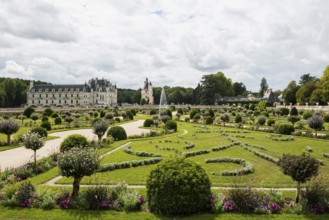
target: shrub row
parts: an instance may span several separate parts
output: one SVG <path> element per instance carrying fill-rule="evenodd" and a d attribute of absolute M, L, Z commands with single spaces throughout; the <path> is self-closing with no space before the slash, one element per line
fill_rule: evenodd
<path fill-rule="evenodd" d="M 310 146 L 306 146 L 306 150 L 309 152 L 313 152 L 313 150 Z"/>
<path fill-rule="evenodd" d="M 186 149 L 190 149 L 196 146 L 195 145 L 195 144 L 191 142 L 187 142 L 186 140 L 185 144 L 188 144 L 182 148 Z"/>
<path fill-rule="evenodd" d="M 131 150 L 131 146 L 132 147 L 130 143 L 129 145 L 128 145 L 124 148 L 124 152 L 129 153 L 127 154 L 135 155 L 141 157 L 162 157 L 162 155 L 151 153 L 150 152 L 136 151 Z"/>
<path fill-rule="evenodd" d="M 156 158 L 147 159 L 143 160 L 139 160 L 127 161 L 116 163 L 105 164 L 101 165 L 101 166 L 98 171 L 101 172 L 112 171 L 112 170 L 128 168 L 140 166 L 147 165 L 155 164 L 158 163 L 164 159 L 158 157 Z"/>
<path fill-rule="evenodd" d="M 245 159 L 225 157 L 221 158 L 206 159 L 205 162 L 206 163 L 233 163 L 242 165 L 244 167 L 241 169 L 237 169 L 233 171 L 224 171 L 220 174 L 223 176 L 231 176 L 244 175 L 249 174 L 254 172 L 253 164 L 244 160 Z"/>
<path fill-rule="evenodd" d="M 170 151 L 174 151 L 177 149 L 173 147 L 161 147 L 163 148 L 159 148 L 159 150 L 165 150 Z"/>
<path fill-rule="evenodd" d="M 266 136 L 270 139 L 276 141 L 294 141 L 294 137 L 293 136 L 289 136 L 280 138 L 282 136 L 280 135 L 268 135 L 270 136 Z"/>
<path fill-rule="evenodd" d="M 237 135 L 234 137 L 239 138 L 243 138 L 250 139 L 254 139 L 254 137 L 247 136 L 241 135 Z"/>
<path fill-rule="evenodd" d="M 246 144 L 246 146 L 258 149 L 266 151 L 268 151 L 268 149 L 264 147 L 255 145 L 251 145 L 247 143 L 244 143 L 245 146 Z"/>
<path fill-rule="evenodd" d="M 184 151 L 183 156 L 187 158 L 187 157 L 191 157 L 203 154 L 211 153 L 210 152 L 209 150 L 198 150 L 200 151 L 185 152 Z"/>
<path fill-rule="evenodd" d="M 269 161 L 273 163 L 278 164 L 279 159 L 273 157 L 259 152 L 255 150 L 249 148 L 248 146 L 249 145 L 244 143 L 240 145 L 244 148 L 244 149 L 254 153 L 257 156 Z"/>
<path fill-rule="evenodd" d="M 230 145 L 225 145 L 217 147 L 214 147 L 210 150 L 215 151 L 219 151 L 227 149 L 236 145 L 232 144 L 228 144 Z"/>
<path fill-rule="evenodd" d="M 241 143 L 239 141 L 231 137 L 228 137 L 229 142 L 230 140 L 234 145 L 238 145 Z"/>
<path fill-rule="evenodd" d="M 323 155 L 325 158 L 329 158 L 329 154 L 328 153 L 324 153 Z"/>

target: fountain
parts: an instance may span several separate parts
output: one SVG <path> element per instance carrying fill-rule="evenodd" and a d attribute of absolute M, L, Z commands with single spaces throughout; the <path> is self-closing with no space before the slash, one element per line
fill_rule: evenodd
<path fill-rule="evenodd" d="M 162 115 L 167 115 L 167 112 L 166 112 L 168 108 L 166 95 L 165 92 L 164 88 L 162 88 L 160 99 L 159 108 L 159 113 L 160 117 Z"/>

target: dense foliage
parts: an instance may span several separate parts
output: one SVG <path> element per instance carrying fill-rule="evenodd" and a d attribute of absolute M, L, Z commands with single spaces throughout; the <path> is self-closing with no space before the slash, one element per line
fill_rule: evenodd
<path fill-rule="evenodd" d="M 127 139 L 127 135 L 125 129 L 123 127 L 119 126 L 114 126 L 110 128 L 107 133 L 107 136 L 111 136 L 117 141 L 121 140 L 125 140 Z"/>
<path fill-rule="evenodd" d="M 193 213 L 206 212 L 210 210 L 211 206 L 210 202 L 211 194 L 211 184 L 208 176 L 203 168 L 193 162 L 182 159 L 171 159 L 162 163 L 156 168 L 152 170 L 147 180 L 147 186 L 146 184 L 147 192 L 148 204 L 151 211 L 157 213 L 165 215 L 184 215 Z"/>
<path fill-rule="evenodd" d="M 82 135 L 77 134 L 73 134 L 65 138 L 63 142 L 61 143 L 60 148 L 60 152 L 63 152 L 69 150 L 73 148 L 88 148 L 90 145 L 86 137 Z"/>

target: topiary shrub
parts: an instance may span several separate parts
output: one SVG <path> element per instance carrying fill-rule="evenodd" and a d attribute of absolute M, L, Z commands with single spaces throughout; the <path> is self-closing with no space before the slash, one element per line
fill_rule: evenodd
<path fill-rule="evenodd" d="M 290 116 L 298 116 L 298 111 L 296 107 L 292 107 L 294 108 L 291 108 L 290 112 Z"/>
<path fill-rule="evenodd" d="M 193 162 L 182 159 L 171 159 L 161 163 L 156 169 L 152 170 L 147 180 L 147 195 L 149 208 L 152 212 L 160 214 L 173 216 L 174 215 L 185 215 L 195 213 L 206 212 L 210 211 L 211 207 L 210 198 L 211 200 L 211 183 L 204 169 L 199 165 Z"/>
<path fill-rule="evenodd" d="M 257 124 L 260 125 L 264 125 L 266 121 L 266 117 L 262 116 L 259 116 L 257 120 Z"/>
<path fill-rule="evenodd" d="M 296 130 L 294 128 L 292 125 L 288 124 L 282 124 L 280 125 L 279 126 L 277 130 L 277 133 L 281 134 L 285 134 L 289 135 Z"/>
<path fill-rule="evenodd" d="M 209 125 L 213 124 L 213 118 L 211 116 L 207 116 L 206 119 L 206 124 Z"/>
<path fill-rule="evenodd" d="M 154 125 L 154 121 L 151 119 L 146 119 L 143 124 L 144 127 L 150 127 Z"/>
<path fill-rule="evenodd" d="M 56 117 L 54 121 L 56 125 L 61 124 L 62 123 L 62 119 L 60 117 Z"/>
<path fill-rule="evenodd" d="M 63 152 L 69 150 L 73 148 L 88 148 L 90 145 L 86 137 L 82 135 L 77 134 L 73 134 L 65 138 L 63 142 L 61 143 L 60 148 L 60 152 Z"/>
<path fill-rule="evenodd" d="M 51 129 L 51 125 L 49 121 L 44 121 L 41 123 L 41 127 L 46 129 L 48 131 L 52 130 Z"/>
<path fill-rule="evenodd" d="M 51 117 L 53 118 L 57 118 L 59 116 L 58 113 L 54 112 L 55 113 L 52 113 Z"/>
<path fill-rule="evenodd" d="M 198 110 L 200 109 L 193 109 L 190 113 L 190 118 L 193 119 L 196 114 L 201 112 Z"/>
<path fill-rule="evenodd" d="M 33 109 L 30 105 L 30 107 L 28 107 L 24 110 L 23 115 L 24 115 L 28 118 L 30 118 L 31 114 L 33 114 L 35 112 L 34 107 Z"/>
<path fill-rule="evenodd" d="M 241 115 L 236 115 L 235 119 L 235 123 L 241 123 L 242 121 L 242 119 Z"/>
<path fill-rule="evenodd" d="M 41 137 L 47 137 L 48 134 L 46 129 L 42 127 L 37 127 L 32 129 L 31 128 L 31 133 L 36 133 Z"/>
<path fill-rule="evenodd" d="M 275 120 L 273 119 L 268 119 L 267 121 L 267 125 L 270 126 L 274 125 L 275 124 Z"/>
<path fill-rule="evenodd" d="M 280 108 L 281 114 L 282 116 L 287 115 L 289 115 L 289 111 L 290 112 L 288 108 L 284 107 L 282 108 Z"/>
<path fill-rule="evenodd" d="M 151 109 L 150 111 L 150 115 L 155 115 L 157 113 L 155 109 Z"/>
<path fill-rule="evenodd" d="M 312 115 L 313 114 L 309 111 L 305 111 L 303 114 L 303 119 L 307 119 L 311 117 Z"/>
<path fill-rule="evenodd" d="M 176 122 L 172 120 L 168 120 L 166 123 L 166 127 L 170 130 L 174 130 L 176 133 L 177 129 L 177 123 Z"/>
<path fill-rule="evenodd" d="M 127 138 L 127 135 L 125 129 L 119 126 L 116 126 L 112 127 L 108 130 L 107 135 L 107 136 L 111 136 L 113 137 L 115 141 L 124 140 L 128 139 Z"/>
<path fill-rule="evenodd" d="M 134 116 L 132 112 L 128 110 L 126 112 L 126 117 L 124 117 L 130 120 L 133 120 Z"/>

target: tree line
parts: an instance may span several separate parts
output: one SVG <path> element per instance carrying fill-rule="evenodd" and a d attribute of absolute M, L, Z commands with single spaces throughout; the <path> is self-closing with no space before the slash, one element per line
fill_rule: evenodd
<path fill-rule="evenodd" d="M 285 103 L 289 104 L 290 103 L 294 104 L 298 103 L 304 105 L 307 103 L 311 105 L 319 104 L 320 105 L 326 105 L 329 101 L 329 66 L 327 66 L 324 71 L 322 76 L 319 78 L 313 76 L 312 77 L 310 73 L 302 75 L 298 83 L 295 81 L 291 81 L 284 90 L 283 93 Z"/>

